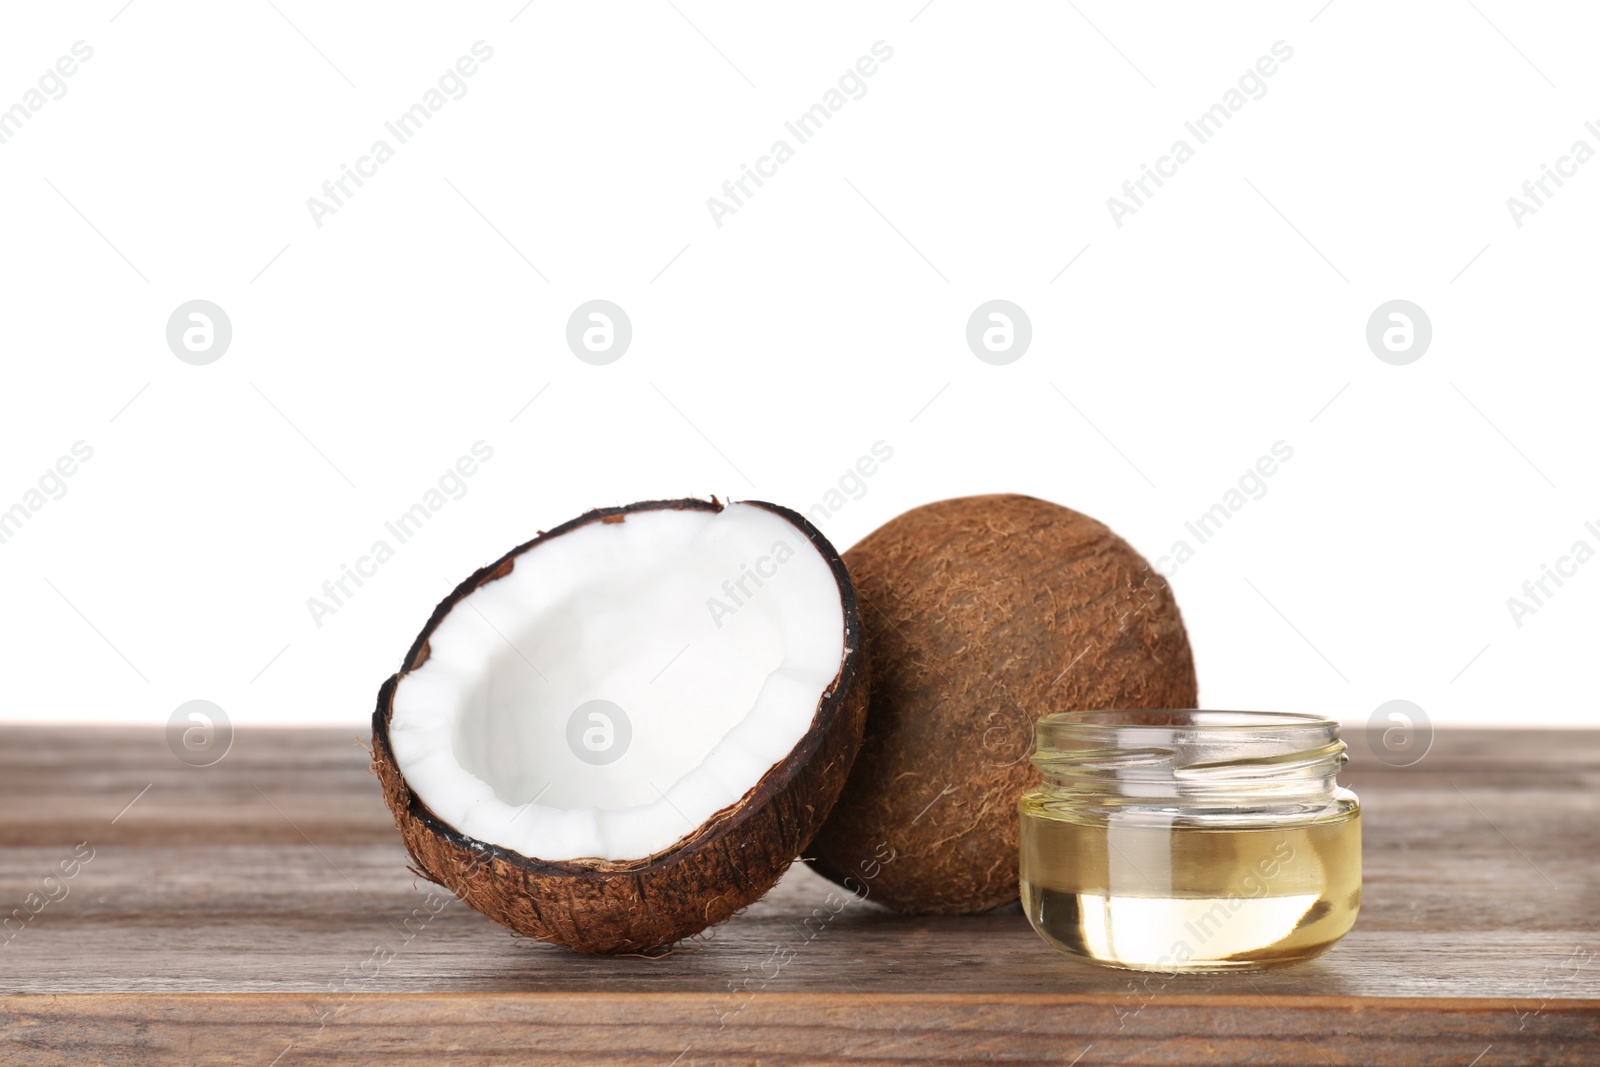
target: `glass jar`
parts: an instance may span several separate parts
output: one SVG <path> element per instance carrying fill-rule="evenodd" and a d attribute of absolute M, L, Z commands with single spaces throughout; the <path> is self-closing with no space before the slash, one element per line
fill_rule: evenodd
<path fill-rule="evenodd" d="M 1108 966 L 1169 973 L 1255 970 L 1293 963 L 1320 955 L 1351 929 L 1358 913 L 1361 891 L 1359 800 L 1335 781 L 1346 758 L 1337 723 L 1310 715 L 1197 710 L 1063 712 L 1038 719 L 1034 760 L 1044 781 L 1021 797 L 1021 894 L 1028 920 L 1048 943 L 1070 955 Z"/>

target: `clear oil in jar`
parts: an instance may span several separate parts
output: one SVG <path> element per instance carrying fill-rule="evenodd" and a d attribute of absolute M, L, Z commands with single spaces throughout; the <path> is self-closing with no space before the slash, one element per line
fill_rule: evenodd
<path fill-rule="evenodd" d="M 1361 846 L 1359 809 L 1352 798 L 1342 798 L 1325 811 L 1275 824 L 1201 826 L 1150 815 L 1095 817 L 1038 791 L 1024 795 L 1021 806 L 1022 901 L 1030 922 L 1045 940 L 1061 951 L 1107 965 L 1171 973 L 1265 969 L 1315 957 L 1330 948 L 1355 922 L 1361 898 Z"/>

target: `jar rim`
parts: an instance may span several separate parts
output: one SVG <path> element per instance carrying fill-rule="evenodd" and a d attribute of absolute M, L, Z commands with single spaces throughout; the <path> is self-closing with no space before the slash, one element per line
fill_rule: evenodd
<path fill-rule="evenodd" d="M 1040 717 L 1035 723 L 1041 732 L 1052 727 L 1093 730 L 1176 729 L 1226 733 L 1230 731 L 1248 732 L 1265 727 L 1301 727 L 1315 729 L 1338 728 L 1337 721 L 1311 713 L 1210 709 L 1100 709 L 1094 710 L 1056 712 Z"/>
<path fill-rule="evenodd" d="M 1121 809 L 1152 804 L 1163 810 L 1175 804 L 1188 810 L 1272 806 L 1307 810 L 1324 808 L 1337 789 L 1336 775 L 1348 758 L 1338 722 L 1317 715 L 1292 712 L 1259 712 L 1201 709 L 1120 709 L 1053 713 L 1038 720 L 1032 763 L 1043 775 L 1044 788 L 1082 804 L 1107 804 Z"/>

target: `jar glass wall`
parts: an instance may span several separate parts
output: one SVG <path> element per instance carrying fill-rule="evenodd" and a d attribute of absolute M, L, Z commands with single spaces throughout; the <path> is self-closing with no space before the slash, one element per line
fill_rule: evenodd
<path fill-rule="evenodd" d="M 1049 944 L 1071 955 L 1110 966 L 1171 973 L 1257 970 L 1319 956 L 1352 928 L 1361 902 L 1361 850 L 1358 800 L 1335 779 L 1346 758 L 1337 723 L 1309 715 L 1192 710 L 1060 713 L 1038 720 L 1034 761 L 1044 780 L 1020 799 L 1022 902 L 1032 925 Z"/>

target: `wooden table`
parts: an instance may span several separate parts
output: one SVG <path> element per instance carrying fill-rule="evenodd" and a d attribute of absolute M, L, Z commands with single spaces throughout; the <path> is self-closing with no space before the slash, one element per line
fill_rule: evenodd
<path fill-rule="evenodd" d="M 241 730 L 225 760 L 205 769 L 180 764 L 158 730 L 0 727 L 0 915 L 44 901 L 28 921 L 0 930 L 0 1064 L 432 1064 L 454 1049 L 453 1063 L 678 1065 L 704 1063 L 1379 1064 L 1600 1064 L 1600 731 L 1442 731 L 1420 765 L 1396 770 L 1356 754 L 1346 780 L 1364 799 L 1366 898 L 1355 932 L 1323 959 L 1268 975 L 1162 979 L 1084 966 L 1047 950 L 1017 908 L 967 919 L 902 918 L 862 902 L 830 915 L 827 883 L 799 864 L 763 902 L 665 959 L 583 957 L 513 936 L 412 875 L 356 729 Z"/>

